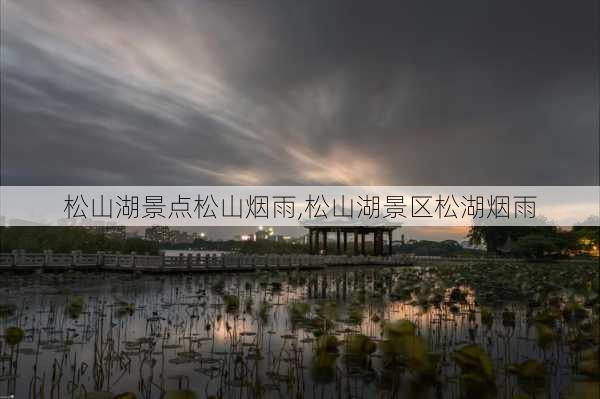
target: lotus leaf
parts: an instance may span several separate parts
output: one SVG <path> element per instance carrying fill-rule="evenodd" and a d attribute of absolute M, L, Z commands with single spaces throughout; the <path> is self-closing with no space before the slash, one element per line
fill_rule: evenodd
<path fill-rule="evenodd" d="M 454 359 L 464 374 L 471 374 L 472 376 L 476 376 L 480 379 L 489 382 L 495 382 L 495 376 L 492 361 L 488 354 L 480 347 L 476 345 L 466 345 L 455 351 L 453 355 Z"/>
<path fill-rule="evenodd" d="M 8 345 L 13 346 L 18 345 L 24 338 L 24 332 L 21 328 L 17 327 L 10 327 L 5 330 L 4 336 L 5 340 Z"/>

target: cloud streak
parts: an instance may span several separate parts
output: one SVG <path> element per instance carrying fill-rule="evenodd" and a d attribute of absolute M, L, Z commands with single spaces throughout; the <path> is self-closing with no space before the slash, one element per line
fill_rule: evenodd
<path fill-rule="evenodd" d="M 410 3 L 371 7 L 361 3 L 233 2 L 77 1 L 59 0 L 49 3 L 4 0 L 2 6 L 1 72 L 2 184 L 125 184 L 134 185 L 279 184 L 510 185 L 596 184 L 598 180 L 598 71 L 597 4 L 589 1 L 567 8 L 542 2 L 534 9 L 516 2 L 491 5 L 450 6 L 441 2 L 437 8 Z"/>

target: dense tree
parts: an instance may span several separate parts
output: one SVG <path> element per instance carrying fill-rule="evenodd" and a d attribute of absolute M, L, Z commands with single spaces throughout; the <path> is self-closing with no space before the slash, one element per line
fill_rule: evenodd
<path fill-rule="evenodd" d="M 34 227 L 0 227 L 0 252 L 7 252 L 22 249 L 31 252 L 40 252 L 50 249 L 56 252 L 69 252 L 73 250 L 80 250 L 85 252 L 106 251 L 119 251 L 126 253 L 133 251 L 140 253 L 158 253 L 158 243 L 147 241 L 137 238 L 123 240 L 110 238 L 85 229 L 80 227 L 46 227 L 36 226 Z"/>
<path fill-rule="evenodd" d="M 540 256 L 544 254 L 554 254 L 559 253 L 569 248 L 568 231 L 561 230 L 554 226 L 473 226 L 470 230 L 468 237 L 471 243 L 479 245 L 485 243 L 489 254 L 497 254 L 504 251 L 527 256 Z M 514 242 L 514 248 L 508 249 L 504 247 L 507 242 Z"/>
<path fill-rule="evenodd" d="M 533 233 L 520 237 L 516 243 L 515 248 L 513 252 L 518 255 L 526 257 L 541 257 L 547 255 L 556 255 L 566 248 L 566 238 L 557 234 L 553 236 L 550 236 L 538 233 Z"/>
<path fill-rule="evenodd" d="M 408 253 L 420 256 L 450 256 L 467 255 L 471 253 L 477 254 L 481 251 L 470 250 L 464 249 L 456 240 L 445 240 L 440 242 L 425 240 L 415 242 L 407 243 L 394 250 L 395 252 L 402 253 Z"/>

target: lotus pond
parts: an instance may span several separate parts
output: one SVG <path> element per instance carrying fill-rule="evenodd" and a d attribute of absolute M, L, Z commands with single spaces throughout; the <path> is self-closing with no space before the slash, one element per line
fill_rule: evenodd
<path fill-rule="evenodd" d="M 14 393 L 16 398 L 144 398 L 148 399 L 243 398 L 599 398 L 599 334 L 598 265 L 591 263 L 477 263 L 467 264 L 449 263 L 418 267 L 390 268 L 365 267 L 316 271 L 264 272 L 232 274 L 155 275 L 103 273 L 0 275 L 0 396 Z"/>

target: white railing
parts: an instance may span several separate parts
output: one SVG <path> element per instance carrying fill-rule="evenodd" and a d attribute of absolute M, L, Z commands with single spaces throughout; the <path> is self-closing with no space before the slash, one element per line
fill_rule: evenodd
<path fill-rule="evenodd" d="M 27 253 L 23 251 L 14 251 L 10 253 L 0 253 L 0 269 L 53 269 L 70 268 L 74 269 L 95 268 L 111 270 L 127 270 L 131 269 L 150 270 L 188 270 L 229 269 L 233 270 L 256 269 L 291 269 L 298 268 L 358 265 L 386 265 L 395 266 L 412 264 L 413 257 L 404 255 L 382 256 L 311 255 L 303 254 L 279 255 L 275 254 L 265 255 L 228 254 L 216 255 L 191 254 L 172 256 L 161 255 L 108 253 L 84 254 L 79 251 L 73 251 L 69 253 L 55 253 L 48 251 L 41 253 Z"/>

